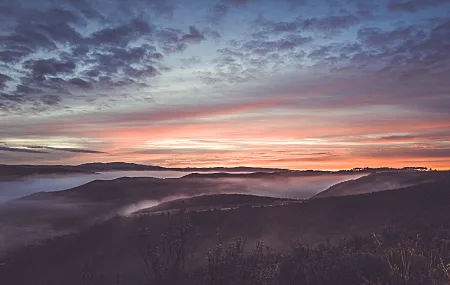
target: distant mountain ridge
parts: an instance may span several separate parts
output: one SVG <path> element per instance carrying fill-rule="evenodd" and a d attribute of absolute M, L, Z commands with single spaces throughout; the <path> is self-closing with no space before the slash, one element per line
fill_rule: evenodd
<path fill-rule="evenodd" d="M 137 164 L 133 163 L 117 162 L 112 162 L 108 163 L 87 163 L 76 166 L 75 167 L 75 168 L 80 169 L 85 169 L 89 171 L 107 171 L 120 170 L 118 171 L 125 170 L 133 170 L 137 171 L 142 170 L 166 170 L 166 168 L 160 166 L 146 165 Z"/>
<path fill-rule="evenodd" d="M 89 170 L 76 167 L 77 166 L 52 165 L 0 165 L 0 177 L 18 177 L 32 175 L 41 175 L 64 174 L 93 174 L 93 172 Z"/>
<path fill-rule="evenodd" d="M 12 165 L 0 164 L 0 177 L 18 177 L 32 175 L 72 174 L 82 173 L 89 174 L 93 174 L 97 172 L 114 171 L 171 171 L 190 172 L 229 172 L 233 173 L 244 172 L 257 172 L 261 175 L 274 172 L 284 172 L 290 175 L 297 173 L 304 175 L 312 175 L 328 173 L 328 174 L 341 173 L 363 173 L 386 172 L 416 172 L 421 169 L 421 172 L 429 172 L 423 167 L 386 168 L 388 167 L 376 168 L 356 168 L 349 170 L 330 171 L 322 170 L 293 170 L 281 168 L 252 167 L 248 166 L 226 167 L 188 167 L 182 168 L 178 167 L 165 167 L 153 165 L 146 165 L 133 163 L 119 162 L 110 162 L 106 163 L 100 162 L 95 162 L 91 163 L 86 163 L 78 165 Z M 225 174 L 216 175 L 209 174 L 211 179 L 215 176 L 224 176 Z M 199 175 L 199 173 L 194 174 Z"/>
<path fill-rule="evenodd" d="M 343 196 L 363 194 L 382 191 L 391 190 L 423 184 L 432 182 L 449 181 L 450 179 L 450 171 L 394 171 L 390 172 L 380 172 L 372 173 L 366 176 L 361 177 L 357 179 L 345 181 L 334 185 L 323 191 L 311 198 L 319 198 L 339 196 Z"/>
<path fill-rule="evenodd" d="M 263 172 L 288 171 L 288 169 L 275 168 L 253 167 L 242 166 L 234 167 L 204 167 L 198 168 L 194 167 L 180 168 L 175 168 L 158 166 L 150 165 L 145 165 L 133 163 L 117 162 L 112 162 L 108 163 L 88 163 L 75 166 L 76 168 L 81 169 L 102 171 L 119 170 L 137 170 L 135 171 L 144 170 L 151 170 L 182 171 L 191 172 L 195 171 L 204 172 L 218 171 L 235 172 L 252 172 L 256 171 Z"/>
<path fill-rule="evenodd" d="M 234 167 L 208 167 L 197 168 L 193 167 L 181 168 L 168 168 L 160 166 L 136 164 L 137 163 L 115 162 L 104 163 L 98 162 L 88 163 L 73 166 L 69 165 L 10 165 L 0 164 L 0 177 L 18 177 L 32 175 L 70 174 L 77 173 L 93 174 L 97 172 L 112 171 L 169 171 L 192 172 L 274 172 L 278 172 L 291 171 L 287 169 L 273 168 L 263 168 L 242 166 Z"/>

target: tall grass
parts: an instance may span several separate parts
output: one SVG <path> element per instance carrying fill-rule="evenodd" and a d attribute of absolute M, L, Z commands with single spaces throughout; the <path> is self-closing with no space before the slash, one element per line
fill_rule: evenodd
<path fill-rule="evenodd" d="M 246 238 L 238 237 L 230 242 L 224 242 L 219 235 L 216 245 L 208 250 L 205 256 L 200 256 L 197 251 L 198 234 L 182 211 L 177 215 L 167 215 L 164 231 L 155 232 L 145 226 L 145 222 L 140 229 L 140 246 L 139 251 L 142 261 L 142 268 L 146 277 L 146 282 L 142 284 L 129 284 L 118 275 L 114 284 L 119 285 L 359 285 L 450 285 L 450 229 L 444 228 L 421 227 L 413 231 L 400 230 L 392 227 L 386 228 L 380 232 L 367 235 L 355 235 L 345 239 L 335 245 L 327 243 L 312 248 L 292 240 L 288 251 L 281 253 L 277 252 L 261 241 L 250 247 Z M 96 275 L 95 269 L 87 265 L 84 270 L 83 277 L 84 285 L 112 285 L 104 282 L 105 278 Z M 199 266 L 192 266 L 193 261 Z"/>
<path fill-rule="evenodd" d="M 190 223 L 180 215 L 177 219 L 169 218 L 167 230 L 160 235 L 160 242 L 156 244 L 149 239 L 141 253 L 147 278 L 147 284 L 161 285 L 342 285 L 360 284 L 365 285 L 419 285 L 430 284 L 437 285 L 450 284 L 450 233 L 447 229 L 425 228 L 412 232 L 401 231 L 393 228 L 387 228 L 380 232 L 364 236 L 354 236 L 341 241 L 339 245 L 322 244 L 314 248 L 307 247 L 296 241 L 291 242 L 290 249 L 287 253 L 278 253 L 262 242 L 258 242 L 252 250 L 246 250 L 247 240 L 243 238 L 237 238 L 227 245 L 219 239 L 216 246 L 210 249 L 204 258 L 203 266 L 194 270 L 186 269 L 187 256 L 192 256 L 196 248 L 187 246 L 190 237 Z"/>

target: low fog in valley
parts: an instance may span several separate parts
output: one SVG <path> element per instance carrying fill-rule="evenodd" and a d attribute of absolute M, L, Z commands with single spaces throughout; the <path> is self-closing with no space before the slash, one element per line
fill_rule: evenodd
<path fill-rule="evenodd" d="M 69 189 L 96 180 L 110 180 L 122 177 L 145 177 L 168 178 L 178 178 L 190 173 L 187 172 L 172 171 L 109 171 L 93 174 L 82 174 L 54 175 L 41 175 L 29 176 L 13 179 L 8 179 L 0 180 L 0 202 L 28 195 L 39 192 L 48 192 Z"/>
<path fill-rule="evenodd" d="M 325 174 L 310 176 L 297 176 L 258 178 L 250 177 L 238 178 L 235 172 L 232 177 L 211 178 L 207 176 L 179 178 L 190 173 L 173 171 L 112 171 L 98 174 L 79 174 L 40 176 L 26 176 L 15 180 L 5 181 L 0 181 L 0 216 L 4 217 L 0 220 L 0 253 L 9 248 L 49 237 L 72 232 L 93 224 L 104 221 L 118 214 L 125 215 L 171 200 L 205 194 L 238 193 L 285 198 L 302 199 L 310 197 L 337 183 L 362 176 L 354 174 L 348 175 Z M 161 180 L 157 179 L 145 178 L 143 184 L 135 184 L 119 177 L 135 177 L 145 177 L 170 178 Z M 87 190 L 100 193 L 98 197 L 79 197 L 75 194 L 83 190 L 85 186 Z M 108 183 L 118 186 L 125 195 L 118 200 L 107 193 L 117 193 Z M 67 191 L 55 191 L 68 189 L 78 187 L 73 190 Z M 91 181 L 101 179 L 98 185 Z M 134 193 L 137 188 L 139 192 Z"/>

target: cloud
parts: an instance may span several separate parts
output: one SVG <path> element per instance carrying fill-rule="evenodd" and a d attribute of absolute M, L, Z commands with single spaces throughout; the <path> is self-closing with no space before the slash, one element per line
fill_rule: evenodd
<path fill-rule="evenodd" d="M 22 49 L 24 50 L 6 50 L 0 51 L 0 61 L 7 63 L 11 63 L 19 61 L 22 58 L 30 54 L 32 52 L 30 52 L 25 48 Z"/>
<path fill-rule="evenodd" d="M 168 54 L 177 53 L 185 51 L 188 46 L 187 44 L 197 44 L 207 39 L 206 38 L 205 35 L 201 32 L 194 26 L 189 26 L 189 33 L 184 34 L 179 30 L 170 28 L 158 30 L 155 35 L 158 40 L 160 45 L 165 53 Z"/>
<path fill-rule="evenodd" d="M 154 68 L 155 67 L 149 66 L 142 69 L 137 69 L 132 67 L 128 67 L 124 68 L 124 73 L 129 76 L 133 78 L 144 78 L 142 77 L 148 78 L 156 76 L 158 73 L 158 71 Z"/>
<path fill-rule="evenodd" d="M 73 12 L 57 8 L 52 8 L 46 11 L 33 10 L 33 12 L 22 14 L 13 30 L 6 34 L 0 36 L 0 40 L 4 47 L 0 57 L 4 62 L 16 62 L 24 57 L 33 53 L 40 49 L 53 50 L 57 49 L 57 42 L 72 43 L 80 40 L 81 36 L 69 25 L 79 22 L 79 19 Z"/>
<path fill-rule="evenodd" d="M 182 42 L 193 43 L 198 43 L 206 39 L 204 35 L 194 26 L 190 26 L 189 29 L 189 33 L 182 36 L 181 39 Z"/>
<path fill-rule="evenodd" d="M 105 152 L 93 150 L 77 148 L 62 148 L 43 146 L 27 146 L 27 148 L 36 149 L 44 149 L 56 151 L 60 151 L 76 153 L 81 153 L 100 154 L 105 153 Z"/>
<path fill-rule="evenodd" d="M 275 21 L 269 20 L 260 13 L 257 18 L 251 22 L 252 31 L 251 38 L 245 38 L 239 41 L 235 40 L 229 41 L 229 46 L 217 50 L 218 56 L 214 61 L 216 66 L 214 71 L 200 72 L 199 77 L 205 84 L 223 89 L 227 86 L 246 83 L 262 75 L 266 72 L 277 73 L 284 69 L 297 68 L 303 68 L 305 63 L 312 65 L 322 62 L 325 66 L 342 60 L 336 52 L 328 53 L 332 48 L 325 45 L 318 46 L 315 50 L 310 52 L 310 58 L 306 58 L 307 52 L 319 39 L 337 36 L 343 31 L 359 24 L 361 19 L 349 14 L 320 17 L 298 17 L 292 20 Z"/>
<path fill-rule="evenodd" d="M 425 38 L 426 34 L 422 31 L 417 29 L 413 26 L 409 26 L 405 28 L 400 28 L 389 31 L 384 31 L 380 28 L 376 28 L 366 27 L 359 30 L 357 35 L 360 42 L 369 46 L 383 48 L 387 46 L 392 46 L 400 43 L 404 43 L 406 38 L 411 42 L 417 41 Z"/>
<path fill-rule="evenodd" d="M 157 31 L 155 35 L 159 42 L 163 50 L 166 54 L 176 53 L 184 51 L 187 47 L 186 43 L 181 42 L 180 39 L 181 31 L 174 29 L 170 28 L 168 29 L 164 29 Z"/>
<path fill-rule="evenodd" d="M 138 47 L 129 48 L 111 47 L 105 48 L 92 54 L 86 61 L 88 63 L 93 63 L 91 72 L 95 74 L 100 73 L 107 76 L 115 76 L 120 74 L 121 69 L 132 66 L 142 66 L 155 63 L 163 58 L 162 54 L 156 52 L 156 47 L 146 44 L 143 45 Z"/>
<path fill-rule="evenodd" d="M 450 141 L 450 132 L 446 133 L 448 134 L 441 134 L 437 135 L 432 133 L 428 134 L 424 134 L 398 135 L 384 136 L 376 139 L 372 139 L 371 141 L 382 142 L 408 142 L 429 141 L 439 141 L 443 140 L 446 141 Z"/>
<path fill-rule="evenodd" d="M 251 1 L 249 0 L 222 0 L 223 3 L 227 3 L 232 4 L 238 6 L 242 6 L 246 5 Z"/>
<path fill-rule="evenodd" d="M 122 1 L 113 1 L 113 5 L 116 5 L 115 9 L 120 10 L 121 14 L 125 15 L 129 17 L 138 17 L 143 15 L 143 11 L 150 14 L 152 18 L 156 18 L 163 17 L 166 19 L 171 20 L 173 19 L 174 11 L 176 9 L 176 5 L 175 1 L 167 0 L 131 0 L 126 2 Z"/>
<path fill-rule="evenodd" d="M 360 19 L 353 15 L 344 15 L 342 16 L 331 16 L 320 18 L 315 17 L 306 19 L 300 21 L 301 25 L 301 28 L 306 29 L 328 33 L 329 32 L 335 32 L 343 29 L 347 29 L 360 23 Z"/>
<path fill-rule="evenodd" d="M 85 18 L 90 19 L 101 19 L 103 20 L 104 18 L 101 14 L 101 13 L 94 9 L 87 1 L 83 0 L 67 0 L 67 2 L 79 11 Z"/>
<path fill-rule="evenodd" d="M 319 32 L 325 34 L 334 34 L 354 26 L 360 23 L 360 19 L 353 15 L 347 14 L 349 15 L 333 15 L 322 17 L 298 17 L 291 21 L 274 21 L 268 20 L 261 15 L 253 22 L 259 30 L 260 34 L 273 34 L 288 33 L 310 31 Z"/>
<path fill-rule="evenodd" d="M 0 72 L 0 90 L 5 88 L 6 84 L 6 82 L 13 80 L 12 78 L 4 74 L 1 74 Z"/>
<path fill-rule="evenodd" d="M 178 148 L 161 148 L 147 149 L 143 149 L 131 152 L 129 153 L 133 154 L 154 155 L 175 154 L 189 154 L 208 153 L 215 154 L 231 152 L 234 150 L 212 149 L 204 148 L 200 147 L 194 148 L 180 148 L 176 147 Z"/>
<path fill-rule="evenodd" d="M 189 68 L 196 65 L 201 63 L 201 58 L 199 57 L 191 56 L 193 57 L 185 58 L 180 59 L 180 60 L 183 64 L 182 68 Z"/>
<path fill-rule="evenodd" d="M 287 50 L 291 50 L 297 47 L 312 42 L 312 37 L 294 36 L 290 36 L 276 41 L 258 40 L 252 40 L 245 43 L 242 47 L 243 50 L 256 54 L 264 56 L 271 52 L 278 52 Z"/>
<path fill-rule="evenodd" d="M 290 7 L 295 7 L 295 8 L 299 6 L 307 4 L 309 0 L 287 0 L 287 2 L 292 6 Z"/>
<path fill-rule="evenodd" d="M 392 2 L 388 5 L 388 9 L 391 11 L 410 12 L 415 12 L 419 10 L 428 8 L 440 5 L 449 4 L 448 0 L 409 0 L 411 1 L 400 2 L 396 3 Z"/>
<path fill-rule="evenodd" d="M 388 30 L 372 27 L 361 28 L 358 32 L 359 43 L 355 45 L 348 45 L 341 48 L 340 52 L 334 54 L 338 57 L 345 60 L 341 61 L 349 68 L 355 70 L 366 70 L 379 81 L 377 89 L 392 92 L 390 104 L 402 102 L 412 108 L 443 113 L 444 107 L 448 105 L 446 97 L 450 89 L 450 85 L 443 79 L 450 76 L 450 68 L 449 61 L 450 55 L 448 47 L 449 43 L 447 39 L 450 34 L 450 21 L 446 20 L 427 29 L 420 25 L 401 26 Z"/>
<path fill-rule="evenodd" d="M 32 153 L 39 154 L 48 153 L 44 151 L 39 151 L 30 149 L 22 148 L 18 148 L 4 147 L 0 146 L 0 151 L 14 152 L 27 153 Z"/>
<path fill-rule="evenodd" d="M 450 159 L 450 148 L 440 148 L 423 146 L 417 145 L 419 146 L 407 147 L 392 147 L 386 148 L 365 150 L 361 152 L 355 152 L 360 155 L 381 159 L 397 158 L 410 159 L 426 158 L 430 159 L 433 158 Z"/>
<path fill-rule="evenodd" d="M 373 11 L 376 10 L 377 6 L 377 4 L 375 3 L 367 3 L 357 2 L 356 5 L 357 9 L 356 14 L 359 18 L 363 19 L 367 19 L 375 17 L 374 16 Z"/>
<path fill-rule="evenodd" d="M 150 33 L 151 29 L 148 23 L 144 21 L 135 19 L 129 22 L 113 28 L 108 27 L 101 30 L 93 33 L 87 40 L 89 44 L 93 44 L 97 45 L 106 44 L 114 46 L 125 46 L 131 41 L 137 39 Z"/>
<path fill-rule="evenodd" d="M 217 50 L 218 57 L 213 61 L 216 65 L 214 72 L 200 72 L 199 77 L 205 84 L 222 88 L 227 84 L 231 85 L 244 83 L 255 79 L 265 70 L 272 68 L 272 72 L 277 72 L 287 65 L 290 61 L 299 60 L 304 54 L 302 48 L 313 42 L 312 36 L 306 36 L 296 33 L 287 33 L 277 39 L 269 39 L 265 37 L 254 36 L 250 39 L 231 43 L 226 48 L 222 48 Z"/>
<path fill-rule="evenodd" d="M 61 99 L 61 97 L 57 95 L 53 95 L 45 94 L 47 95 L 40 96 L 41 101 L 46 105 L 50 106 L 57 105 L 60 103 Z"/>
<path fill-rule="evenodd" d="M 214 4 L 210 9 L 208 17 L 207 15 L 207 20 L 212 23 L 216 25 L 217 25 L 222 22 L 224 18 L 225 18 L 229 11 L 229 6 L 222 4 Z"/>
<path fill-rule="evenodd" d="M 93 85 L 89 82 L 80 78 L 73 78 L 69 80 L 69 84 L 70 84 L 77 87 L 84 89 L 92 89 Z"/>
<path fill-rule="evenodd" d="M 67 61 L 62 62 L 52 58 L 53 59 L 37 60 L 29 60 L 24 63 L 23 68 L 30 69 L 32 73 L 31 75 L 34 79 L 41 80 L 45 80 L 45 76 L 50 75 L 57 75 L 61 73 L 71 73 L 75 70 L 76 66 L 75 62 Z"/>
<path fill-rule="evenodd" d="M 163 53 L 169 54 L 185 51 L 189 45 L 199 43 L 207 39 L 205 34 L 196 27 L 191 25 L 187 34 L 178 29 L 167 28 L 151 23 L 149 19 L 155 20 L 154 14 L 168 16 L 173 13 L 173 5 L 166 0 L 130 0 L 129 7 L 124 7 L 122 2 L 112 1 L 107 9 L 100 3 L 67 0 L 63 3 L 46 1 L 36 10 L 31 2 L 25 1 L 21 7 L 11 3 L 11 13 L 14 13 L 14 20 L 10 20 L 2 28 L 0 35 L 1 47 L 0 58 L 2 62 L 0 84 L 2 104 L 1 110 L 10 113 L 20 110 L 29 112 L 51 110 L 60 103 L 68 101 L 81 103 L 89 101 L 91 106 L 110 104 L 115 101 L 120 92 L 125 93 L 129 87 L 134 92 L 149 86 L 150 79 L 171 68 L 162 63 L 164 59 Z M 14 73 L 14 80 L 7 79 L 5 75 L 10 73 Z M 217 31 L 210 35 L 217 37 L 221 36 Z"/>
<path fill-rule="evenodd" d="M 331 46 L 321 46 L 321 47 L 315 50 L 311 51 L 308 55 L 309 58 L 314 59 L 323 59 L 330 55 L 332 48 Z"/>
<path fill-rule="evenodd" d="M 183 106 L 181 108 L 171 107 L 163 109 L 143 110 L 142 111 L 125 114 L 116 114 L 112 117 L 108 114 L 90 117 L 91 123 L 115 123 L 126 122 L 128 123 L 151 122 L 180 121 L 184 119 L 188 119 L 226 115 L 240 114 L 248 111 L 264 109 L 270 108 L 282 105 L 285 103 L 281 100 L 269 98 L 267 100 L 254 102 L 255 101 L 249 100 L 245 101 L 239 100 L 228 102 L 223 102 L 219 105 L 215 103 L 197 105 Z"/>
<path fill-rule="evenodd" d="M 16 93 L 19 94 L 33 94 L 42 93 L 42 90 L 34 88 L 28 87 L 30 86 L 22 85 L 17 85 L 16 88 Z"/>

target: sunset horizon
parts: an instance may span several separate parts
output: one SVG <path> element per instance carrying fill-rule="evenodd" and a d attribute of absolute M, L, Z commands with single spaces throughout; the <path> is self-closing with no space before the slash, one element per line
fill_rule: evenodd
<path fill-rule="evenodd" d="M 220 171 L 220 169 L 234 169 L 245 168 L 257 170 L 269 169 L 285 171 L 329 171 L 333 172 L 344 171 L 374 171 L 386 169 L 387 170 L 402 170 L 409 171 L 407 170 L 418 171 L 416 170 L 425 171 L 450 171 L 448 168 L 434 168 L 423 165 L 410 165 L 388 166 L 384 165 L 374 166 L 364 165 L 366 166 L 355 166 L 331 168 L 297 168 L 281 167 L 262 165 L 240 164 L 223 165 L 219 164 L 205 165 L 198 165 L 188 164 L 183 166 L 173 165 L 166 166 L 142 162 L 108 161 L 107 162 L 95 161 L 88 161 L 86 162 L 67 164 L 50 163 L 30 164 L 25 163 L 9 164 L 0 164 L 0 166 L 4 165 L 9 166 L 41 166 L 45 167 L 48 166 L 66 166 L 70 167 L 97 164 L 107 166 L 111 164 L 124 165 L 131 165 L 155 167 L 161 168 L 154 171 L 174 170 L 183 171 L 183 169 L 196 171 L 194 169 L 211 169 L 211 171 Z M 125 168 L 118 168 L 123 170 Z"/>

